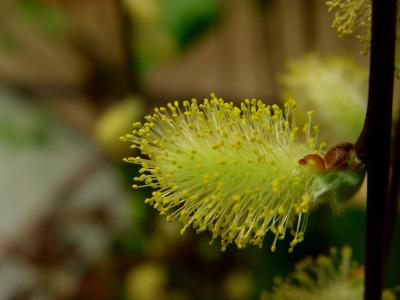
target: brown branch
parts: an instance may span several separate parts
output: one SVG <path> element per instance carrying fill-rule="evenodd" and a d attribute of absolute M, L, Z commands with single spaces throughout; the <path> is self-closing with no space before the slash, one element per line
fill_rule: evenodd
<path fill-rule="evenodd" d="M 365 300 L 380 300 L 382 296 L 384 265 L 385 224 L 388 199 L 391 141 L 392 109 L 395 42 L 396 20 L 396 0 L 390 0 L 384 1 L 372 0 L 372 26 L 369 89 L 367 113 L 362 133 L 356 144 L 357 151 L 366 164 L 368 173 L 367 202 L 366 233 L 365 284 Z"/>

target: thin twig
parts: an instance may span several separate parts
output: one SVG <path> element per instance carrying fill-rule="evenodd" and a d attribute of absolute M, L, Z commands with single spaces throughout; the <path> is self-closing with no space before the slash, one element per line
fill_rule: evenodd
<path fill-rule="evenodd" d="M 392 110 L 394 62 L 396 15 L 396 0 L 372 0 L 372 24 L 370 70 L 368 103 L 366 119 L 362 133 L 356 144 L 356 149 L 366 164 L 368 173 L 366 235 L 365 284 L 365 300 L 380 300 L 382 291 L 384 266 L 383 262 L 385 238 L 385 220 L 388 197 L 391 136 Z"/>

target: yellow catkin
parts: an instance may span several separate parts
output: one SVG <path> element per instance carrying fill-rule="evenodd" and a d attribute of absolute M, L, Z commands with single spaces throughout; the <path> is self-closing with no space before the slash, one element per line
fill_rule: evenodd
<path fill-rule="evenodd" d="M 321 255 L 314 259 L 310 257 L 304 259 L 296 264 L 294 271 L 285 278 L 275 278 L 273 290 L 271 293 L 264 291 L 261 296 L 261 300 L 295 300 L 299 299 L 316 300 L 324 299 L 325 300 L 362 300 L 364 292 L 364 273 L 363 266 L 359 266 L 352 259 L 352 251 L 350 247 L 346 246 L 339 251 L 335 248 L 332 248 L 329 255 Z M 385 289 L 382 294 L 382 299 L 387 300 L 395 300 L 397 289 Z"/>
<path fill-rule="evenodd" d="M 289 252 L 298 243 L 303 240 L 309 212 L 315 202 L 313 190 L 313 182 L 317 174 L 316 170 L 298 164 L 298 160 L 307 154 L 314 153 L 318 154 L 321 148 L 317 144 L 318 128 L 311 124 L 312 112 L 308 113 L 308 122 L 303 126 L 297 126 L 293 116 L 296 104 L 292 99 L 281 107 L 274 105 L 270 106 L 257 99 L 247 99 L 237 107 L 233 102 L 227 102 L 213 94 L 209 98 L 200 103 L 196 100 L 169 103 L 164 107 L 156 108 L 154 114 L 146 117 L 144 123 L 135 123 L 133 131 L 120 139 L 129 142 L 141 152 L 141 156 L 125 158 L 125 161 L 141 165 L 139 176 L 135 177 L 134 188 L 149 187 L 154 189 L 152 196 L 145 201 L 167 217 L 168 221 L 177 220 L 183 224 L 181 234 L 192 226 L 197 232 L 210 231 L 212 235 L 212 240 L 220 238 L 222 251 L 233 242 L 241 249 L 249 244 L 262 246 L 267 232 L 272 232 L 271 250 L 275 251 L 277 241 L 285 238 L 288 231 L 292 237 L 289 245 Z"/>

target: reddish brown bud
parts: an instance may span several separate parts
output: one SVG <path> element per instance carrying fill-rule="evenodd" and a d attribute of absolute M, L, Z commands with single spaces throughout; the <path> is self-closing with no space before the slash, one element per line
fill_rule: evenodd
<path fill-rule="evenodd" d="M 317 170 L 322 171 L 322 170 L 326 170 L 326 168 L 324 160 L 320 155 L 316 154 L 310 154 L 305 156 L 297 162 L 301 165 L 305 165 L 313 167 Z"/>
<path fill-rule="evenodd" d="M 331 170 L 342 170 L 347 168 L 348 166 L 348 160 L 351 154 L 351 153 L 354 149 L 354 145 L 350 143 L 342 143 L 334 146 L 330 148 L 326 154 L 325 153 L 324 160 L 326 165 L 326 169 Z"/>

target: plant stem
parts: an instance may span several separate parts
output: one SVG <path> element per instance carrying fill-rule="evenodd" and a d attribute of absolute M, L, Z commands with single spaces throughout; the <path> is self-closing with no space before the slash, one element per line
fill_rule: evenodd
<path fill-rule="evenodd" d="M 369 88 L 367 114 L 362 132 L 356 144 L 356 148 L 361 157 L 366 163 L 368 174 L 367 199 L 366 236 L 365 281 L 365 300 L 380 300 L 382 292 L 384 264 L 383 263 L 385 238 L 385 220 L 388 197 L 391 136 L 392 109 L 394 61 L 396 18 L 396 0 L 372 0 L 372 9 L 371 51 L 370 64 Z"/>

